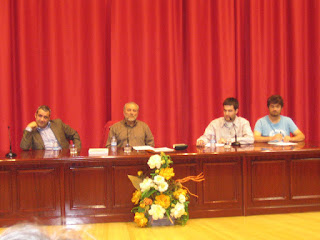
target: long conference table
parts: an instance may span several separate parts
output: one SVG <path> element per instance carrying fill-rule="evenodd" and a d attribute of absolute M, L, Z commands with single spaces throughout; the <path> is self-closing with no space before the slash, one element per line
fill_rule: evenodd
<path fill-rule="evenodd" d="M 142 151 L 133 151 L 129 154 L 124 154 L 121 148 L 116 152 L 109 151 L 109 156 L 97 157 L 88 156 L 88 149 L 83 149 L 75 156 L 70 156 L 69 150 L 64 150 L 57 152 L 39 150 L 35 151 L 21 151 L 15 159 L 8 159 L 0 156 L 0 226 L 6 226 L 23 221 L 36 221 L 43 224 L 74 224 L 125 221 L 133 221 L 131 198 L 134 188 L 126 175 L 136 175 L 139 170 L 149 172 L 147 161 L 153 153 Z M 190 199 L 189 211 L 191 218 L 198 218 L 228 216 L 243 216 L 261 214 L 313 211 L 320 211 L 320 149 L 318 144 L 300 143 L 294 146 L 277 146 L 266 144 L 257 144 L 228 149 L 223 147 L 209 148 L 197 148 L 191 145 L 187 150 L 168 152 L 174 162 L 175 179 L 197 175 L 203 171 L 206 180 L 202 182 L 188 182 L 184 184 L 190 191 L 198 196 Z"/>

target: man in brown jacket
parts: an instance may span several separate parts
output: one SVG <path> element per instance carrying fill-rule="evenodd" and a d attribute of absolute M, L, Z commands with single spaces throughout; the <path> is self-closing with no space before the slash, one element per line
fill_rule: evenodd
<path fill-rule="evenodd" d="M 69 141 L 72 140 L 78 150 L 81 148 L 81 143 L 79 135 L 76 131 L 69 126 L 63 123 L 61 119 L 50 120 L 51 110 L 48 106 L 42 105 L 37 110 L 35 114 L 35 121 L 29 123 L 24 131 L 20 146 L 24 150 L 29 150 L 30 148 L 34 150 L 49 149 L 55 148 L 58 149 L 69 149 Z"/>

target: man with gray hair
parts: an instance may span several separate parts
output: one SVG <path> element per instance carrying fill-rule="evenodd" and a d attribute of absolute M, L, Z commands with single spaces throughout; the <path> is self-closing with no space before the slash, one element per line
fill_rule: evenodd
<path fill-rule="evenodd" d="M 39 106 L 35 114 L 35 121 L 30 122 L 24 130 L 23 135 L 20 146 L 23 150 L 29 150 L 30 148 L 34 150 L 50 149 L 54 148 L 61 149 L 69 149 L 69 141 L 72 140 L 75 145 L 77 149 L 81 149 L 81 143 L 80 138 L 78 133 L 68 125 L 64 123 L 59 119 L 50 120 L 51 110 L 48 106 L 44 105 Z"/>
<path fill-rule="evenodd" d="M 154 138 L 150 129 L 147 124 L 141 121 L 137 120 L 138 115 L 139 111 L 139 105 L 133 102 L 130 102 L 125 104 L 123 109 L 124 119 L 112 125 L 110 129 L 107 142 L 106 147 L 110 147 L 112 137 L 114 136 L 116 138 L 118 147 L 123 147 L 127 144 L 134 146 L 142 146 L 146 145 L 150 146 L 154 146 Z"/>

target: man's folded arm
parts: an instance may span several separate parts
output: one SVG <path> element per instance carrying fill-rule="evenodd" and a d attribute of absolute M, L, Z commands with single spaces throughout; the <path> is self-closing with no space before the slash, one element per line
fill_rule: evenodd
<path fill-rule="evenodd" d="M 242 137 L 238 137 L 237 141 L 238 140 L 241 144 L 253 144 L 254 142 L 254 138 L 253 133 L 250 126 L 249 122 L 246 122 L 248 123 L 244 124 L 243 128 Z"/>
<path fill-rule="evenodd" d="M 29 150 L 32 146 L 32 133 L 26 130 L 23 131 L 23 136 L 20 143 L 20 148 L 24 150 Z"/>
<path fill-rule="evenodd" d="M 293 135 L 295 136 L 291 137 L 290 136 L 290 141 L 294 142 L 298 142 L 303 141 L 305 140 L 305 136 L 298 128 L 297 130 L 293 132 Z"/>
<path fill-rule="evenodd" d="M 65 133 L 67 137 L 67 139 L 72 140 L 75 145 L 78 149 L 81 149 L 81 142 L 80 137 L 77 131 L 73 129 L 68 125 L 62 122 L 62 123 L 64 130 Z"/>

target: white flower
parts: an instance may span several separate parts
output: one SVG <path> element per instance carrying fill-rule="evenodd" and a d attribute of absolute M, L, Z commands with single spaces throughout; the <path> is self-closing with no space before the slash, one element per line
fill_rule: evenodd
<path fill-rule="evenodd" d="M 164 181 L 165 182 L 160 182 L 162 183 L 158 184 L 159 191 L 161 192 L 165 192 L 168 188 L 168 183 Z"/>
<path fill-rule="evenodd" d="M 153 180 L 147 177 L 147 178 L 144 179 L 142 183 L 140 183 L 140 186 L 141 192 L 149 191 L 151 187 L 155 186 L 154 185 Z"/>
<path fill-rule="evenodd" d="M 159 185 L 166 180 L 163 178 L 165 177 L 158 175 L 154 177 L 154 182 Z"/>
<path fill-rule="evenodd" d="M 180 203 L 184 203 L 186 200 L 185 196 L 182 194 L 180 194 L 179 197 L 179 201 Z"/>
<path fill-rule="evenodd" d="M 159 155 L 153 155 L 149 158 L 148 163 L 149 167 L 152 169 L 157 168 L 158 170 L 161 166 L 161 156 Z"/>
<path fill-rule="evenodd" d="M 171 209 L 171 211 L 170 216 L 171 216 L 177 219 L 178 218 L 180 218 L 185 212 L 185 208 L 184 204 L 180 203 L 177 203 L 174 208 Z"/>
<path fill-rule="evenodd" d="M 163 218 L 166 211 L 165 210 L 163 207 L 157 204 L 152 204 L 150 210 L 148 211 L 150 215 L 151 215 L 154 220 L 162 219 Z"/>

